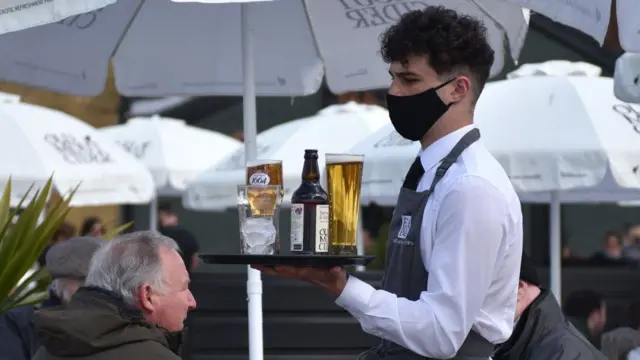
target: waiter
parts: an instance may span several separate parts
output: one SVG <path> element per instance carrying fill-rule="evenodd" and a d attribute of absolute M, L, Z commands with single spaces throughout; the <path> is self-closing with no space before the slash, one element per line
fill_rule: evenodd
<path fill-rule="evenodd" d="M 363 360 L 384 359 L 403 360 L 426 359 L 486 360 L 490 358 L 495 344 L 505 342 L 512 332 L 522 251 L 522 216 L 519 200 L 504 170 L 479 140 L 480 134 L 473 124 L 474 107 L 487 80 L 495 55 L 487 41 L 485 27 L 477 20 L 442 7 L 428 7 L 424 10 L 409 12 L 381 35 L 381 54 L 390 67 L 392 81 L 387 100 L 391 122 L 400 135 L 410 140 L 421 142 L 422 149 L 406 176 L 390 226 L 383 283 L 380 291 L 339 268 L 329 270 L 282 267 L 260 269 L 269 274 L 302 279 L 318 285 L 337 296 L 336 303 L 351 313 L 360 323 L 364 331 L 382 338 L 379 345 L 360 356 Z"/>

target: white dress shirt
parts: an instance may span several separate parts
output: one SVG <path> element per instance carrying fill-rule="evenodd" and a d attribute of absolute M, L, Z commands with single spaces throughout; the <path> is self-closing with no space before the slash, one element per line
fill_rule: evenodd
<path fill-rule="evenodd" d="M 415 302 L 383 290 L 376 290 L 368 284 L 352 276 L 336 303 L 352 314 L 360 323 L 365 332 L 393 342 L 423 356 L 439 359 L 454 357 L 472 328 L 494 345 L 506 341 L 511 334 L 513 328 L 522 249 L 523 229 L 520 202 L 505 171 L 482 143 L 481 139 L 465 150 L 444 176 L 427 202 L 420 234 L 420 249 L 425 268 L 429 272 L 427 288 Z M 436 170 L 442 159 L 474 125 L 468 125 L 440 139 L 419 153 L 425 172 L 416 191 L 426 191 L 434 178 Z"/>

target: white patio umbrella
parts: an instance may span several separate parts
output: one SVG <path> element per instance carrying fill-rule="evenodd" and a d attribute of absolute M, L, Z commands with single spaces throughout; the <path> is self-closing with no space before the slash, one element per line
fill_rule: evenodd
<path fill-rule="evenodd" d="M 93 206 L 115 204 L 137 204 L 148 203 L 154 195 L 153 179 L 145 166 L 86 123 L 62 112 L 38 106 L 17 102 L 0 102 L 0 153 L 2 157 L 0 164 L 0 186 L 4 187 L 7 179 L 11 178 L 13 188 L 11 202 L 13 206 L 17 205 L 28 189 L 33 185 L 40 188 L 53 174 L 53 184 L 60 194 L 65 195 L 79 185 L 78 189 L 72 200 L 71 206 Z"/>
<path fill-rule="evenodd" d="M 552 292 L 560 299 L 561 279 L 560 204 L 564 202 L 577 203 L 614 202 L 640 199 L 640 178 L 638 173 L 640 156 L 640 107 L 620 101 L 613 94 L 613 82 L 611 78 L 593 77 L 530 77 L 498 82 L 488 87 L 479 102 L 476 111 L 476 120 L 487 143 L 509 175 L 524 202 L 543 202 L 551 204 L 550 218 L 551 280 Z"/>
<path fill-rule="evenodd" d="M 551 283 L 554 294 L 560 299 L 560 204 L 564 202 L 574 203 L 607 202 L 640 199 L 640 107 L 621 102 L 614 97 L 612 90 L 612 79 L 599 77 L 535 76 L 495 82 L 487 85 L 477 105 L 475 121 L 482 133 L 482 141 L 496 157 L 510 177 L 523 202 L 551 203 Z M 365 154 L 362 195 L 363 204 L 374 202 L 388 206 L 394 206 L 404 176 L 420 147 L 419 143 L 402 139 L 389 124 L 351 150 Z"/>
<path fill-rule="evenodd" d="M 188 125 L 182 120 L 153 116 L 148 118 L 138 117 L 130 119 L 126 124 L 106 127 L 99 130 L 105 134 L 146 165 L 152 174 L 157 192 L 151 203 L 150 210 L 150 227 L 155 230 L 157 225 L 157 196 L 181 196 L 186 187 L 187 182 L 229 154 L 242 146 L 241 142 L 224 134 Z"/>
<path fill-rule="evenodd" d="M 500 73 L 506 56 L 517 58 L 525 38 L 528 17 L 519 6 L 510 5 L 503 0 L 411 1 L 384 2 L 296 0 L 273 0 L 244 4 L 216 4 L 173 2 L 169 0 L 127 0 L 56 23 L 0 35 L 0 48 L 5 49 L 0 60 L 0 79 L 75 95 L 92 96 L 101 93 L 105 86 L 108 62 L 112 56 L 117 88 L 124 96 L 221 95 L 243 95 L 242 52 L 249 49 L 248 58 L 257 59 L 255 73 L 255 90 L 259 95 L 293 96 L 312 94 L 318 90 L 326 73 L 329 88 L 336 93 L 387 87 L 389 82 L 387 68 L 379 56 L 378 35 L 404 13 L 431 5 L 444 5 L 484 20 L 488 30 L 489 40 L 497 54 L 492 74 Z M 243 20 L 256 37 L 252 40 L 243 38 Z M 82 3 L 98 2 L 96 7 L 106 0 L 86 0 Z M 510 45 L 505 49 L 505 39 Z"/>
<path fill-rule="evenodd" d="M 318 149 L 321 164 L 325 153 L 346 153 L 357 143 L 390 122 L 387 110 L 379 106 L 357 104 L 352 102 L 342 105 L 332 105 L 320 111 L 314 116 L 288 122 L 271 128 L 259 134 L 257 138 L 258 150 L 257 159 L 277 159 L 283 161 L 283 180 L 285 191 L 283 205 L 289 205 L 291 195 L 300 184 L 305 149 Z M 236 185 L 245 183 L 245 149 L 241 148 L 198 176 L 188 184 L 186 193 L 183 200 L 185 207 L 195 210 L 222 210 L 236 207 Z"/>

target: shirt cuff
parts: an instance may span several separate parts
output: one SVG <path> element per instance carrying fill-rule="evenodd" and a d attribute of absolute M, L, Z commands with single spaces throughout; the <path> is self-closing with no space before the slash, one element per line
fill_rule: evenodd
<path fill-rule="evenodd" d="M 350 312 L 350 313 L 363 314 L 367 312 L 369 301 L 375 290 L 371 285 L 353 276 L 349 276 L 347 283 L 340 296 L 336 299 L 335 303 L 339 306 Z"/>

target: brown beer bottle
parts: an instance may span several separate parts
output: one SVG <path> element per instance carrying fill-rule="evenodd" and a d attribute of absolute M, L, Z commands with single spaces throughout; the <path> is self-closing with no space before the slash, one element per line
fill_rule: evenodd
<path fill-rule="evenodd" d="M 292 195 L 291 220 L 291 252 L 299 254 L 317 254 L 321 255 L 328 254 L 329 242 L 328 236 L 329 226 L 329 198 L 327 193 L 322 187 L 320 183 L 320 169 L 318 163 L 318 150 L 305 150 L 303 170 L 302 171 L 302 183 Z"/>

